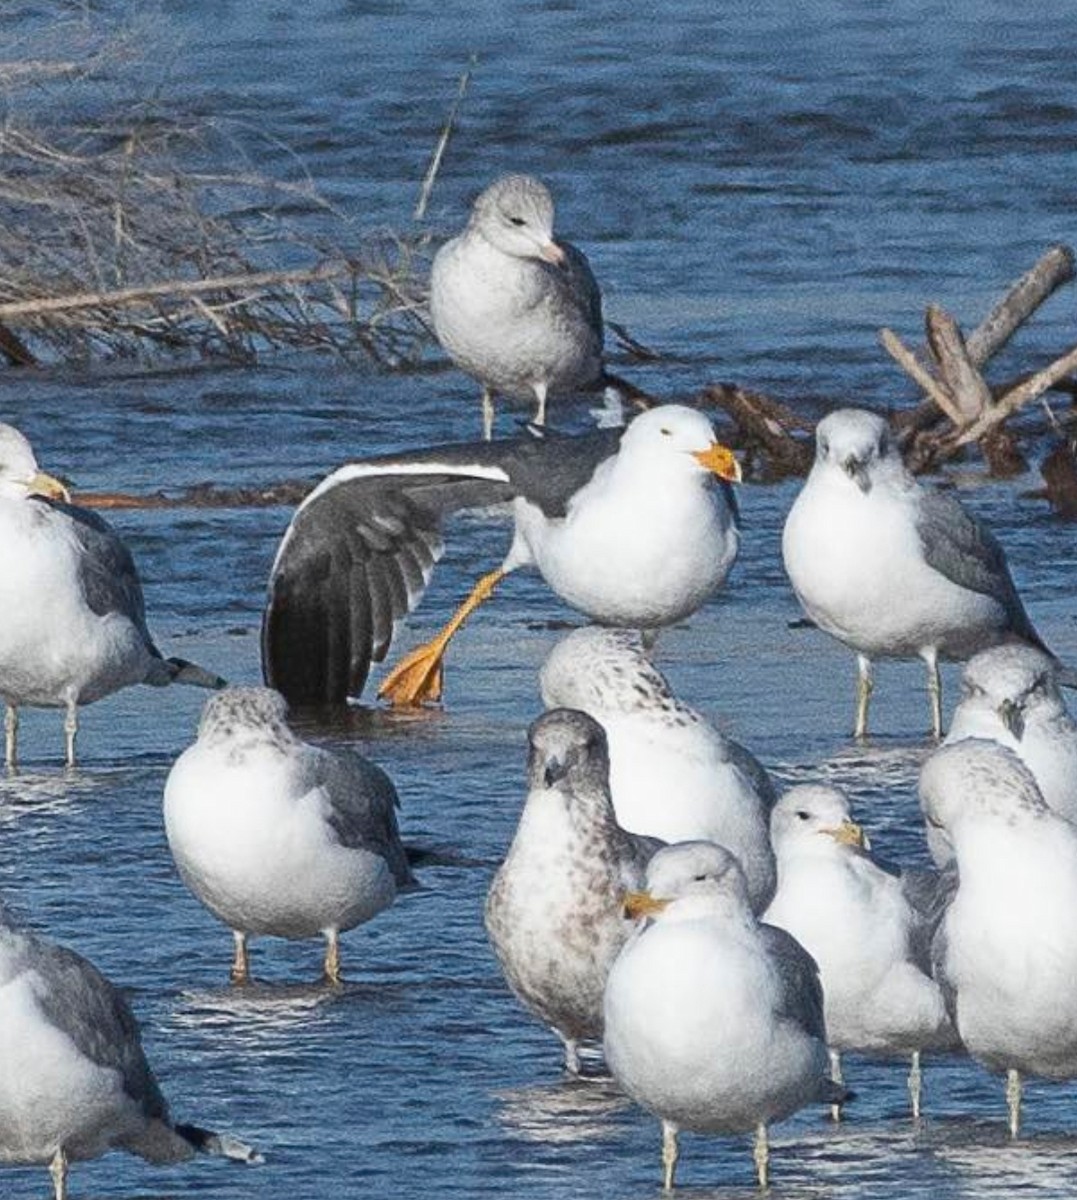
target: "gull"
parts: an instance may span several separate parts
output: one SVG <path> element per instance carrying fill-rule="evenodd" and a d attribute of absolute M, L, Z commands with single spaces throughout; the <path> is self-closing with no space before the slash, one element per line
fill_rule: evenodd
<path fill-rule="evenodd" d="M 528 1009 L 558 1034 L 564 1044 L 566 1069 L 575 1076 L 580 1073 L 579 1042 L 602 1036 L 602 997 L 609 966 L 632 929 L 622 910 L 624 892 L 641 887 L 646 863 L 661 843 L 627 833 L 615 820 L 608 784 L 609 761 L 605 735 L 600 725 L 581 711 L 556 709 L 539 717 L 529 729 L 529 790 L 512 843 L 490 886 L 485 908 L 487 934 L 512 991 Z"/>
<path fill-rule="evenodd" d="M 232 1136 L 174 1122 L 143 1050 L 137 1021 L 119 990 L 87 959 L 16 924 L 0 902 L 0 1163 L 48 1164 L 57 1200 L 66 1200 L 69 1162 L 96 1158 L 117 1147 L 157 1164 L 181 1162 L 199 1152 L 251 1163 L 263 1161 L 256 1152 Z"/>
<path fill-rule="evenodd" d="M 1077 1079 L 1077 924 L 1077 827 L 1047 807 L 1029 770 L 1013 752 L 990 740 L 968 739 L 942 747 L 925 762 L 920 779 L 920 797 L 925 819 L 951 846 L 959 880 L 931 947 L 934 967 L 960 1038 L 972 1057 L 993 1072 L 1005 1073 L 1010 1136 L 1019 1134 L 1023 1074 L 1055 1079 Z"/>
<path fill-rule="evenodd" d="M 162 657 L 146 626 L 142 588 L 130 551 L 109 525 L 94 513 L 71 503 L 65 486 L 39 469 L 30 442 L 11 425 L 0 425 L 0 559 L 5 564 L 0 576 L 0 697 L 5 702 L 5 764 L 12 770 L 17 763 L 18 710 L 24 706 L 64 708 L 65 762 L 74 766 L 79 705 L 92 702 L 137 682 L 160 686 L 175 682 L 213 688 L 225 681 L 182 659 Z"/>
<path fill-rule="evenodd" d="M 540 687 L 545 705 L 582 709 L 602 724 L 609 742 L 611 794 L 618 821 L 625 829 L 666 841 L 711 840 L 723 845 L 737 857 L 745 874 L 753 912 L 765 908 L 774 891 L 775 870 L 769 832 L 769 813 L 775 799 L 774 787 L 762 765 L 745 748 L 722 734 L 703 716 L 674 695 L 667 680 L 650 659 L 639 631 L 590 626 L 572 631 L 554 647 L 540 670 Z"/>
<path fill-rule="evenodd" d="M 339 933 L 371 919 L 394 901 L 398 889 L 413 882 L 396 822 L 397 793 L 385 772 L 357 754 L 318 747 L 302 740 L 287 727 L 285 698 L 268 688 L 230 688 L 213 696 L 204 707 L 196 742 L 180 755 L 166 779 L 163 817 L 169 846 L 181 878 L 197 898 L 233 931 L 235 951 L 231 977 L 236 984 L 249 982 L 248 936 L 270 935 L 296 939 L 325 936 L 324 974 L 328 983 L 340 983 Z"/>
<path fill-rule="evenodd" d="M 653 630 L 690 616 L 722 584 L 738 552 L 736 507 L 729 481 L 741 478 L 733 452 L 717 442 L 710 422 L 697 410 L 669 404 L 638 415 L 625 429 L 596 431 L 573 438 L 532 428 L 514 440 L 453 445 L 357 461 L 341 468 L 320 483 L 298 509 L 282 541 L 271 572 L 262 635 L 264 678 L 295 706 L 341 706 L 361 691 L 372 663 L 386 657 L 396 623 L 418 604 L 442 550 L 441 521 L 459 510 L 512 500 L 515 530 L 511 546 L 500 567 L 482 576 L 447 625 L 433 640 L 410 653 L 381 684 L 379 695 L 402 707 L 441 697 L 443 655 L 453 634 L 510 571 L 531 564 L 565 601 L 601 623 Z"/>
<path fill-rule="evenodd" d="M 507 175 L 490 184 L 476 199 L 466 229 L 441 247 L 432 262 L 429 304 L 435 333 L 443 349 L 458 366 L 482 383 L 483 437 L 492 438 L 495 394 L 535 401 L 535 423 L 545 422 L 547 399 L 599 389 L 604 385 L 602 304 L 599 288 L 585 255 L 569 242 L 553 240 L 554 204 L 548 188 L 537 179 L 524 175 Z"/>
<path fill-rule="evenodd" d="M 686 842 L 659 850 L 648 865 L 645 891 L 627 896 L 626 912 L 643 920 L 611 968 L 605 994 L 605 1058 L 614 1077 L 635 1101 L 661 1119 L 665 1190 L 673 1188 L 678 1152 L 678 1130 L 731 1134 L 755 1131 L 754 1159 L 760 1188 L 768 1187 L 768 1126 L 813 1101 L 837 1103 L 846 1098 L 846 1092 L 828 1078 L 822 994 L 817 969 L 810 955 L 787 932 L 759 922 L 750 910 L 743 873 L 735 858 L 721 846 L 706 842 Z"/>
<path fill-rule="evenodd" d="M 778 889 L 762 919 L 791 933 L 818 963 L 823 988 L 825 1021 L 833 1079 L 841 1084 L 840 1054 L 847 1050 L 886 1055 L 911 1054 L 909 1089 L 914 1119 L 921 1112 L 921 1050 L 953 1048 L 956 1039 L 941 992 L 930 973 L 930 928 L 906 889 L 907 877 L 884 868 L 870 856 L 865 832 L 851 818 L 848 802 L 842 791 L 829 786 L 801 785 L 786 792 L 771 815 L 771 830 L 778 871 Z M 920 895 L 923 891 L 922 873 L 916 873 Z"/>
<path fill-rule="evenodd" d="M 996 647 L 977 654 L 967 663 L 963 675 L 963 697 L 953 713 L 947 744 L 971 737 L 987 738 L 1008 747 L 1021 758 L 1032 773 L 1048 806 L 1069 820 L 1077 820 L 1077 725 L 1067 712 L 1059 685 L 1060 678 L 1059 663 L 1034 647 L 1016 644 Z"/>
<path fill-rule="evenodd" d="M 782 544 L 785 567 L 795 593 L 811 621 L 857 652 L 858 678 L 855 737 L 866 736 L 873 659 L 921 657 L 927 667 L 934 737 L 942 736 L 941 685 L 938 658 L 962 660 L 992 645 L 1017 640 L 1046 650 L 1028 618 L 1008 570 L 1003 550 L 992 534 L 951 495 L 924 487 L 907 472 L 884 417 L 860 409 L 839 409 L 816 426 L 816 461 L 785 522 Z"/>

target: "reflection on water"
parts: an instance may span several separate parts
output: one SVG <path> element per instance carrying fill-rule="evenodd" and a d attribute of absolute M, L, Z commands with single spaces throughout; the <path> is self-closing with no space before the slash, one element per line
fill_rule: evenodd
<path fill-rule="evenodd" d="M 578 1080 L 566 1079 L 549 1084 L 493 1091 L 496 1117 L 506 1129 L 527 1140 L 549 1143 L 589 1142 L 612 1137 L 615 1131 L 611 1120 L 630 1108 L 631 1102 L 611 1079 L 591 1078 Z"/>

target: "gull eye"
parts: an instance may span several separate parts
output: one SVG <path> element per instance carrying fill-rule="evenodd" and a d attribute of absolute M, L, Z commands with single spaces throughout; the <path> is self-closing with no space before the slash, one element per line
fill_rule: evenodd
<path fill-rule="evenodd" d="M 795 815 L 798 819 L 802 821 L 806 821 L 810 820 L 810 814 L 806 811 L 802 810 L 798 810 Z"/>
<path fill-rule="evenodd" d="M 672 430 L 666 427 L 662 427 L 659 432 L 664 436 L 672 436 Z"/>
<path fill-rule="evenodd" d="M 524 218 L 517 216 L 510 216 L 508 219 L 511 224 L 517 227 L 521 227 L 527 224 Z"/>
<path fill-rule="evenodd" d="M 705 882 L 708 877 L 704 874 L 698 874 L 693 877 L 693 881 L 698 882 Z"/>

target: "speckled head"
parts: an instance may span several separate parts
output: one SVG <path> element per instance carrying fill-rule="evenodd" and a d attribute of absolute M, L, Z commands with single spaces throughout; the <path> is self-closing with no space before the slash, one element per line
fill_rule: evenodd
<path fill-rule="evenodd" d="M 1057 665 L 1049 655 L 1034 647 L 1019 642 L 992 647 L 977 654 L 967 663 L 963 673 L 963 705 L 984 706 L 995 712 L 1014 736 L 1020 740 L 1028 714 L 1034 710 L 1047 719 L 1065 713 L 1065 705 L 1059 688 Z"/>
<path fill-rule="evenodd" d="M 240 737 L 248 740 L 253 734 L 260 740 L 290 744 L 296 740 L 287 723 L 287 702 L 281 694 L 273 689 L 261 687 L 229 687 L 213 695 L 204 706 L 198 730 L 199 740 L 210 744 L 224 742 Z"/>
<path fill-rule="evenodd" d="M 528 732 L 530 746 L 529 761 L 529 783 L 532 791 L 555 790 L 574 799 L 583 801 L 597 797 L 609 803 L 609 755 L 606 735 L 600 724 L 582 711 L 559 707 L 546 713 L 533 722 Z"/>
<path fill-rule="evenodd" d="M 863 493 L 867 493 L 871 487 L 871 471 L 880 462 L 902 462 L 893 442 L 888 422 L 880 415 L 863 409 L 843 408 L 831 413 L 818 423 L 816 430 L 816 466 L 833 467 L 847 475 Z"/>
<path fill-rule="evenodd" d="M 532 176 L 513 174 L 498 179 L 481 193 L 474 202 L 469 228 L 483 237 L 500 251 L 513 257 L 539 259 L 558 265 L 564 262 L 564 252 L 553 239 L 554 205 L 550 192 L 542 182 Z"/>
<path fill-rule="evenodd" d="M 998 820 L 1014 825 L 1037 819 L 1050 812 L 1030 771 L 1015 753 L 998 743 L 984 739 L 972 738 L 943 746 L 926 760 L 920 773 L 919 790 L 922 810 L 929 824 L 953 837 L 965 821 Z"/>
<path fill-rule="evenodd" d="M 672 705 L 672 695 L 667 681 L 650 661 L 640 633 L 634 630 L 591 625 L 573 631 L 561 640 L 549 654 L 540 671 L 540 691 L 547 706 L 581 709 L 601 719 L 602 713 L 656 709 Z"/>

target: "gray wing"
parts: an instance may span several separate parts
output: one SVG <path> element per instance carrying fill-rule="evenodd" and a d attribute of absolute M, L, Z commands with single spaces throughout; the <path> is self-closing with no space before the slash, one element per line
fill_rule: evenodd
<path fill-rule="evenodd" d="M 35 502 L 47 505 L 52 511 L 55 519 L 66 519 L 79 548 L 79 576 L 86 603 L 93 612 L 102 617 L 115 612 L 127 617 L 141 632 L 148 646 L 154 647 L 145 623 L 145 608 L 142 588 L 134 561 L 126 545 L 108 523 L 92 511 L 59 501 L 34 496 Z"/>
<path fill-rule="evenodd" d="M 1018 637 L 1046 650 L 1027 616 L 1009 571 L 1002 548 L 989 530 L 966 510 L 954 496 L 925 487 L 918 498 L 917 527 L 925 558 L 929 565 L 953 582 L 969 590 L 992 597 L 1002 605 L 1007 614 L 1009 631 Z"/>
<path fill-rule="evenodd" d="M 506 441 L 460 444 L 356 461 L 331 474 L 298 509 L 281 544 L 271 572 L 262 629 L 262 663 L 265 682 L 284 694 L 292 707 L 342 706 L 361 691 L 373 663 L 385 659 L 397 623 L 419 603 L 442 549 L 441 524 L 452 513 L 525 495 L 550 515 L 563 515 L 570 496 L 617 446 L 621 432 L 614 430 L 572 438 L 535 431 Z"/>
<path fill-rule="evenodd" d="M 775 1008 L 777 1016 L 800 1024 L 808 1033 L 826 1042 L 822 987 L 816 962 L 798 941 L 785 930 L 761 922 L 759 928 L 767 950 L 776 968 L 781 988 Z"/>
<path fill-rule="evenodd" d="M 946 960 L 948 956 L 948 943 L 945 920 L 941 920 L 938 925 L 931 942 L 930 951 L 931 974 L 940 990 L 947 1013 L 953 1026 L 960 1036 L 957 1014 L 957 992 L 946 971 Z"/>
<path fill-rule="evenodd" d="M 767 812 L 773 809 L 778 797 L 778 793 L 768 772 L 752 753 L 734 740 L 726 738 L 725 742 L 728 759 L 747 777 L 753 789 L 759 797 Z"/>
<path fill-rule="evenodd" d="M 651 836 L 622 831 L 623 835 L 621 858 L 621 873 L 624 886 L 630 889 L 637 889 L 643 886 L 645 882 L 647 865 L 656 852 L 668 844 L 664 841 Z"/>
<path fill-rule="evenodd" d="M 118 1071 L 122 1078 L 124 1089 L 140 1106 L 147 1117 L 169 1122 L 168 1108 L 143 1051 L 138 1024 L 122 995 L 93 964 L 73 951 L 26 932 L 15 934 L 22 946 L 21 963 L 24 969 L 36 972 L 46 984 L 38 999 L 46 1018 L 68 1036 L 82 1054 L 99 1065 Z"/>
<path fill-rule="evenodd" d="M 586 320 L 595 333 L 600 350 L 603 339 L 603 324 L 602 301 L 600 288 L 586 256 L 578 247 L 568 242 L 560 242 L 560 246 L 565 253 L 565 261 L 563 266 L 553 270 L 564 272 L 573 297 L 580 306 Z"/>
<path fill-rule="evenodd" d="M 329 820 L 343 846 L 374 851 L 385 859 L 399 887 L 415 883 L 400 835 L 396 812 L 400 805 L 398 794 L 389 776 L 378 766 L 356 752 L 322 750 L 322 778 L 334 808 Z"/>

